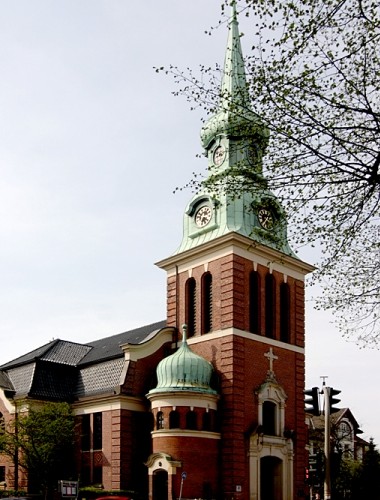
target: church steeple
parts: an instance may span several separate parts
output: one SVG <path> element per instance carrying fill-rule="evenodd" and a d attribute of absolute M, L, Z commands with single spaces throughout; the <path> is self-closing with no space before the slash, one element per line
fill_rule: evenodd
<path fill-rule="evenodd" d="M 257 243 L 266 245 L 288 255 L 294 256 L 287 242 L 285 214 L 275 196 L 268 189 L 262 170 L 262 161 L 269 139 L 269 130 L 257 113 L 252 110 L 241 45 L 236 8 L 234 1 L 228 27 L 228 37 L 218 104 L 215 114 L 203 125 L 201 132 L 201 142 L 208 160 L 208 181 L 218 178 L 226 179 L 225 188 L 218 191 L 212 182 L 206 183 L 201 192 L 197 193 L 190 202 L 185 212 L 184 221 L 184 235 L 182 243 L 176 253 L 180 253 L 204 243 L 233 232 L 249 238 Z M 243 188 L 238 196 L 228 190 L 228 180 L 238 179 L 238 183 L 244 187 L 244 178 L 249 173 L 250 185 L 245 193 Z M 257 180 L 252 186 L 252 177 Z"/>
<path fill-rule="evenodd" d="M 202 128 L 201 133 L 202 144 L 209 157 L 210 173 L 214 174 L 232 165 L 231 160 L 235 163 L 241 162 L 244 167 L 247 160 L 255 164 L 255 171 L 261 171 L 261 158 L 266 148 L 269 136 L 269 132 L 258 115 L 252 111 L 251 103 L 245 70 L 244 60 L 241 46 L 239 28 L 237 19 L 236 2 L 233 2 L 231 16 L 228 29 L 228 37 L 223 70 L 223 74 L 217 111 L 205 124 Z M 220 146 L 220 141 L 223 137 L 242 140 L 239 145 L 240 153 L 237 157 L 231 154 L 225 159 L 230 161 L 221 162 L 222 156 L 220 148 L 214 154 L 213 147 L 217 142 Z"/>

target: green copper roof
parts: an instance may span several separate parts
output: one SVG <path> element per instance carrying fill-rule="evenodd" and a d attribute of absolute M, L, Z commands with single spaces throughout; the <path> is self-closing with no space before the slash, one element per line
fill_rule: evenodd
<path fill-rule="evenodd" d="M 233 232 L 246 237 L 255 243 L 261 244 L 290 256 L 295 257 L 288 243 L 286 215 L 276 197 L 269 189 L 263 171 L 263 158 L 269 139 L 269 130 L 258 115 L 252 110 L 245 71 L 236 12 L 236 2 L 232 2 L 232 12 L 228 28 L 229 29 L 220 94 L 220 101 L 216 112 L 204 125 L 201 132 L 201 139 L 208 161 L 208 187 L 206 182 L 198 193 L 193 196 L 185 211 L 183 240 L 174 254 L 178 254 Z M 228 187 L 237 181 L 242 188 L 235 193 Z M 216 178 L 220 180 L 222 184 L 212 183 Z M 251 181 L 245 185 L 245 175 Z"/>
<path fill-rule="evenodd" d="M 207 148 L 215 137 L 222 134 L 245 136 L 260 135 L 267 140 L 269 133 L 262 123 L 259 116 L 251 110 L 250 97 L 249 95 L 241 46 L 236 10 L 236 2 L 232 2 L 232 13 L 229 24 L 229 30 L 220 95 L 219 111 L 206 122 L 201 131 L 201 138 L 203 147 Z"/>
<path fill-rule="evenodd" d="M 215 390 L 211 389 L 210 384 L 211 377 L 213 370 L 212 364 L 200 356 L 192 352 L 187 343 L 186 334 L 187 329 L 185 324 L 183 327 L 183 338 L 182 343 L 178 350 L 173 354 L 162 360 L 158 365 L 156 370 L 158 382 L 156 388 L 150 391 L 149 394 L 164 392 L 183 391 L 188 391 L 207 394 L 216 394 Z"/>

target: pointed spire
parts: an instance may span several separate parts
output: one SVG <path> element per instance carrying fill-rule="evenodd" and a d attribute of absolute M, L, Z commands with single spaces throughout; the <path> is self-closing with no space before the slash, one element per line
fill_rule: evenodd
<path fill-rule="evenodd" d="M 249 107 L 250 101 L 247 85 L 244 62 L 241 46 L 239 28 L 237 18 L 236 0 L 231 3 L 231 17 L 229 23 L 229 29 L 226 53 L 225 56 L 223 76 L 221 88 L 221 109 L 228 110 L 233 105 L 234 107 L 238 106 Z"/>
<path fill-rule="evenodd" d="M 208 150 L 218 136 L 238 136 L 243 137 L 262 136 L 263 140 L 263 144 L 268 142 L 268 131 L 263 125 L 261 120 L 257 114 L 252 110 L 248 88 L 238 26 L 236 1 L 231 2 L 231 15 L 228 26 L 228 37 L 223 70 L 223 75 L 220 92 L 221 98 L 215 114 L 210 117 L 201 129 L 201 138 L 202 144 L 206 151 Z"/>

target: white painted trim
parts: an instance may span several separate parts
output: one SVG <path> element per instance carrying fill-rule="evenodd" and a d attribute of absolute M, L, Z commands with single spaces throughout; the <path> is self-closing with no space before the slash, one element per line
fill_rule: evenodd
<path fill-rule="evenodd" d="M 173 327 L 164 327 L 156 332 L 156 334 L 150 339 L 140 344 L 129 344 L 127 343 L 120 346 L 124 352 L 125 358 L 128 361 L 138 361 L 138 360 L 149 356 L 153 354 L 163 345 L 168 342 L 172 342 L 173 338 Z"/>
<path fill-rule="evenodd" d="M 116 410 L 127 410 L 141 412 L 147 411 L 147 407 L 142 398 L 123 396 L 122 397 L 118 396 L 116 400 L 114 396 L 108 398 L 104 397 L 97 400 L 83 400 L 73 404 L 73 410 L 75 415 L 80 415 Z"/>
<path fill-rule="evenodd" d="M 187 340 L 187 344 L 191 345 L 230 336 L 237 336 L 256 341 L 265 344 L 301 354 L 305 355 L 305 349 L 301 347 L 286 343 L 273 339 L 263 336 L 244 331 L 234 328 L 227 328 L 227 329 L 215 331 L 199 336 L 194 336 Z"/>
<path fill-rule="evenodd" d="M 196 267 L 228 255 L 235 254 L 253 262 L 270 268 L 299 280 L 304 281 L 305 275 L 315 270 L 315 267 L 296 258 L 287 255 L 268 247 L 256 243 L 250 239 L 236 233 L 230 233 L 201 245 L 177 255 L 177 254 L 156 263 L 157 266 L 166 270 L 169 277 Z"/>
<path fill-rule="evenodd" d="M 162 429 L 151 432 L 152 438 L 157 439 L 157 438 L 180 437 L 192 437 L 206 439 L 220 440 L 221 438 L 220 432 L 218 433 L 207 431 L 183 430 L 175 429 Z"/>
<path fill-rule="evenodd" d="M 201 408 L 217 410 L 217 402 L 220 396 L 215 395 L 191 393 L 188 391 L 179 393 L 175 391 L 161 393 L 148 395 L 146 396 L 151 402 L 151 408 L 153 409 L 167 407 L 172 407 L 174 411 L 175 407 L 187 407 L 194 406 L 198 408 Z"/>

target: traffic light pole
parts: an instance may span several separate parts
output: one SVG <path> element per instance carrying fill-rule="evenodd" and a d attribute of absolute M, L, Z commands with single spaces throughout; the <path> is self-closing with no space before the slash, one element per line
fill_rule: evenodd
<path fill-rule="evenodd" d="M 331 455 L 330 450 L 330 435 L 331 431 L 330 418 L 330 387 L 323 386 L 323 390 L 324 398 L 325 428 L 324 452 L 325 456 L 325 468 L 324 491 L 324 500 L 331 500 L 331 466 L 330 459 Z"/>

